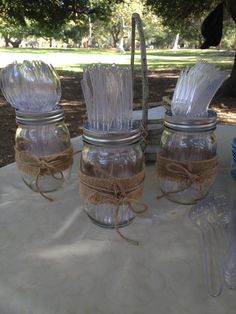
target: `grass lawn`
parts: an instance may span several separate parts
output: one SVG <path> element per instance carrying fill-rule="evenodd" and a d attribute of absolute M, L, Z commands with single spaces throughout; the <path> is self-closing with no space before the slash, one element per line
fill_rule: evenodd
<path fill-rule="evenodd" d="M 1 68 L 14 61 L 22 62 L 24 60 L 41 60 L 52 64 L 56 69 L 60 70 L 77 72 L 78 71 L 82 71 L 83 67 L 89 64 L 96 63 L 110 64 L 115 63 L 123 65 L 126 65 L 130 63 L 130 52 L 123 53 L 119 53 L 114 49 L 105 50 L 93 49 L 27 49 L 23 48 L 15 49 L 6 49 L 2 48 L 0 51 L 0 68 Z M 169 50 L 151 50 L 147 50 L 148 69 L 152 71 L 166 69 L 178 69 L 193 65 L 199 60 L 202 59 L 214 64 L 225 69 L 231 69 L 234 59 L 234 55 L 229 52 L 212 49 L 213 50 L 179 50 L 175 51 Z M 140 51 L 137 51 L 135 58 L 135 67 L 140 68 Z"/>

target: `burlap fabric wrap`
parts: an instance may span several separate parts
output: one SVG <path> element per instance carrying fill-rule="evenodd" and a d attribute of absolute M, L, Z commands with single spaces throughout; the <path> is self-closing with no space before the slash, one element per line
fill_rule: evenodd
<path fill-rule="evenodd" d="M 209 185 L 213 183 L 217 175 L 218 169 L 218 160 L 217 156 L 212 158 L 200 161 L 180 161 L 169 159 L 161 152 L 157 154 L 156 168 L 158 177 L 163 179 L 181 183 L 184 183 L 185 189 L 189 188 L 193 184 L 199 184 L 201 189 L 201 185 L 205 184 L 209 184 Z M 172 191 L 176 193 L 181 191 Z"/>
<path fill-rule="evenodd" d="M 148 210 L 148 206 L 144 204 L 140 205 L 144 208 L 141 210 L 136 210 L 133 204 L 138 202 L 142 195 L 144 190 L 144 182 L 145 174 L 144 170 L 133 176 L 125 178 L 119 178 L 113 177 L 109 175 L 104 171 L 100 168 L 97 168 L 102 178 L 87 175 L 80 170 L 79 169 L 80 187 L 80 196 L 83 200 L 95 205 L 104 203 L 111 204 L 116 206 L 114 213 L 114 226 L 118 234 L 125 240 L 130 243 L 135 245 L 139 245 L 139 241 L 134 240 L 127 237 L 119 230 L 118 216 L 120 205 L 127 204 L 130 210 L 136 214 L 141 214 Z"/>
<path fill-rule="evenodd" d="M 15 157 L 16 165 L 19 171 L 27 175 L 35 177 L 36 181 L 36 186 L 40 194 L 44 197 L 51 201 L 52 199 L 44 195 L 40 189 L 38 183 L 39 178 L 43 176 L 51 176 L 58 180 L 64 180 L 63 172 L 70 167 L 73 163 L 73 150 L 72 145 L 63 151 L 59 153 L 46 156 L 37 156 L 24 149 L 21 145 L 17 146 L 16 144 L 15 149 Z M 58 174 L 59 172 L 60 176 L 55 177 L 55 174 Z"/>
<path fill-rule="evenodd" d="M 59 153 L 46 156 L 37 156 L 27 151 L 22 150 L 16 146 L 15 149 L 15 159 L 18 170 L 28 175 L 35 176 L 43 176 L 47 175 L 52 176 L 56 174 L 56 173 L 60 173 L 64 171 L 70 167 L 73 163 L 73 151 L 72 146 L 63 151 Z"/>
<path fill-rule="evenodd" d="M 104 178 L 100 178 L 92 176 L 87 175 L 80 170 L 79 169 L 80 187 L 80 196 L 83 200 L 95 205 L 104 203 L 116 205 L 121 204 L 127 204 L 139 200 L 143 193 L 144 187 L 144 181 L 145 175 L 144 170 L 135 175 L 130 177 L 124 178 L 116 178 L 108 175 Z"/>

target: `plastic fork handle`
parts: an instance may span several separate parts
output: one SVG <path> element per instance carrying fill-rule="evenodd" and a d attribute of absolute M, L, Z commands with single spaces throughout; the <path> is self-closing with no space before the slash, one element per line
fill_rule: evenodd
<path fill-rule="evenodd" d="M 228 254 L 225 271 L 224 276 L 225 281 L 226 285 L 229 289 L 236 289 L 236 235 L 233 235 L 230 241 L 229 251 Z"/>
<path fill-rule="evenodd" d="M 208 292 L 210 296 L 215 297 L 219 296 L 222 293 L 223 287 L 222 272 L 219 259 L 218 260 L 217 245 L 214 229 L 210 227 L 202 232 L 203 250 L 204 266 L 207 286 Z"/>

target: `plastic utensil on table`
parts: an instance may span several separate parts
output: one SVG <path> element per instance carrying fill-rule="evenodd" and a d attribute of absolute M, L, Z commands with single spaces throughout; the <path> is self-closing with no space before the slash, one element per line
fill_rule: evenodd
<path fill-rule="evenodd" d="M 225 270 L 224 275 L 225 283 L 228 288 L 232 289 L 236 289 L 236 210 L 234 209 L 233 209 L 231 217 L 232 221 L 231 236 L 229 248 Z"/>
<path fill-rule="evenodd" d="M 221 294 L 223 287 L 222 281 L 220 275 L 219 266 L 215 255 L 216 245 L 214 238 L 214 234 L 213 230 L 209 224 L 205 219 L 205 217 L 199 216 L 199 214 L 192 210 L 190 217 L 201 230 L 202 238 L 202 245 L 204 261 L 204 267 L 206 278 L 208 292 L 210 296 L 217 296 Z"/>
<path fill-rule="evenodd" d="M 226 286 L 231 289 L 236 289 L 236 236 L 235 233 L 231 240 L 229 251 L 229 254 L 227 263 L 224 275 Z"/>
<path fill-rule="evenodd" d="M 226 198 L 222 195 L 220 196 L 210 196 L 193 206 L 189 214 L 190 219 L 198 226 L 201 231 L 202 237 L 202 245 L 204 261 L 204 265 L 207 287 L 209 295 L 215 297 L 220 295 L 223 290 L 223 275 L 225 264 L 225 258 L 228 242 L 228 237 L 226 227 L 230 222 L 229 207 Z"/>

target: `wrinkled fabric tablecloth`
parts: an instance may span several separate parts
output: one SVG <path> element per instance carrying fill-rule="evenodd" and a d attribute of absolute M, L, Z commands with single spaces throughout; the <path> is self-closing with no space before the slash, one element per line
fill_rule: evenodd
<path fill-rule="evenodd" d="M 149 207 L 148 212 L 141 217 L 136 217 L 132 224 L 121 230 L 125 235 L 140 242 L 138 248 L 126 242 L 113 230 L 103 229 L 93 224 L 83 211 L 78 191 L 78 177 L 79 153 L 74 160 L 72 175 L 67 185 L 61 190 L 51 194 L 55 201 L 50 202 L 30 190 L 22 181 L 14 163 L 0 169 L 0 314 L 125 314 L 236 314 L 236 292 L 225 289 L 221 297 L 213 298 L 208 296 L 203 272 L 199 230 L 189 220 L 188 213 L 191 206 L 178 205 L 165 199 L 157 200 L 156 198 L 160 193 L 154 164 L 146 165 L 146 172 L 144 201 Z M 225 126 L 217 125 L 218 150 L 220 159 L 220 173 L 212 190 L 216 193 L 228 193 L 235 194 L 236 184 L 230 177 L 231 155 L 231 142 L 236 133 L 236 126 Z M 75 150 L 82 146 L 81 136 L 72 140 Z"/>

